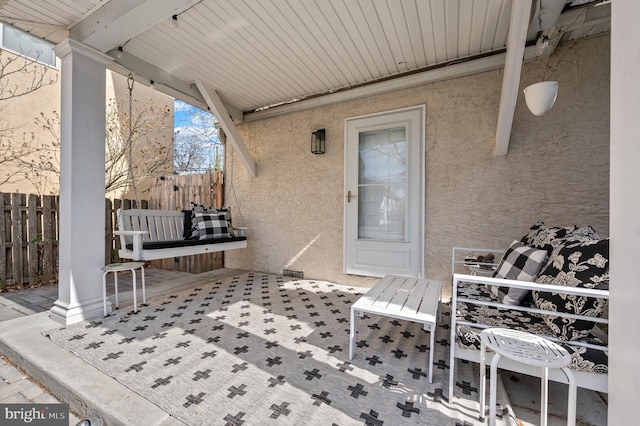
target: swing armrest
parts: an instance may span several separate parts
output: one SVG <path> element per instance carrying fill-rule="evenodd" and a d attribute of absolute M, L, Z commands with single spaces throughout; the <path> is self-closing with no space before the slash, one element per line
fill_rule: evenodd
<path fill-rule="evenodd" d="M 142 243 L 143 245 L 142 236 L 145 235 L 149 235 L 149 232 L 140 230 L 139 231 L 133 230 L 128 231 L 126 230 L 121 230 L 113 232 L 115 235 L 128 236 L 132 236 L 133 250 L 135 259 L 141 259 Z"/>

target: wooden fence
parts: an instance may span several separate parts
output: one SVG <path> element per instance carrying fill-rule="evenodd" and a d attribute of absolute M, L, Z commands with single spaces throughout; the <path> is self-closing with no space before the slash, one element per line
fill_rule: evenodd
<path fill-rule="evenodd" d="M 182 175 L 174 175 L 157 178 L 151 183 L 149 199 L 149 208 L 161 210 L 178 210 L 191 209 L 191 202 L 202 204 L 206 206 L 218 207 L 222 207 L 223 199 L 223 171 L 218 171 L 213 173 Z"/>
<path fill-rule="evenodd" d="M 13 193 L 0 193 L 0 292 L 5 289 L 7 285 L 22 286 L 28 284 L 33 286 L 57 281 L 58 261 L 58 196 L 42 196 Z"/>
<path fill-rule="evenodd" d="M 59 235 L 58 204 L 58 196 L 41 196 L 32 194 L 0 193 L 0 292 L 5 290 L 7 286 L 18 287 L 35 286 L 56 282 L 58 275 L 58 239 Z M 140 200 L 141 208 L 178 210 L 191 208 L 191 201 L 209 206 L 220 207 L 222 203 L 222 171 L 213 174 L 178 176 L 172 176 L 156 180 L 156 184 L 151 188 L 152 201 Z M 223 253 L 205 254 L 160 260 L 151 262 L 153 267 L 195 273 L 199 273 L 224 267 Z M 116 213 L 119 208 L 129 209 L 134 205 L 133 200 L 105 200 L 105 264 L 122 261 L 117 257 L 121 239 L 113 234 L 117 223 Z"/>
<path fill-rule="evenodd" d="M 174 175 L 158 178 L 151 182 L 149 208 L 161 210 L 191 210 L 191 202 L 218 208 L 223 206 L 223 171 L 218 171 L 213 173 L 182 175 Z M 218 252 L 153 261 L 151 266 L 164 269 L 195 273 L 200 273 L 224 267 L 224 252 Z"/>
<path fill-rule="evenodd" d="M 120 242 L 120 236 L 116 236 L 114 232 L 117 228 L 117 209 L 126 209 L 135 208 L 135 203 L 133 200 L 125 199 L 124 200 L 118 199 L 105 199 L 105 264 L 122 261 L 118 255 L 118 251 L 121 247 Z M 140 200 L 140 204 L 139 208 L 145 209 L 149 208 L 149 204 L 147 200 Z"/>

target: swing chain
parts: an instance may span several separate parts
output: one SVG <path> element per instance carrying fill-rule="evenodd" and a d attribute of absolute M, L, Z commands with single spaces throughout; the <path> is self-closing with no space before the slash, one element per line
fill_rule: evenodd
<path fill-rule="evenodd" d="M 137 188 L 133 168 L 133 135 L 134 131 L 133 126 L 133 117 L 132 104 L 133 98 L 132 96 L 134 84 L 134 79 L 131 73 L 128 76 L 127 82 L 129 93 L 129 133 L 127 142 L 128 154 L 128 160 L 129 176 L 134 194 L 135 206 L 136 210 L 140 208 L 140 203 L 138 197 Z"/>

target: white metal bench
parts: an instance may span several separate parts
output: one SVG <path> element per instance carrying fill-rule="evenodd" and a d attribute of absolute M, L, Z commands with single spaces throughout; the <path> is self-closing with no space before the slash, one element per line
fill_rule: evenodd
<path fill-rule="evenodd" d="M 453 274 L 452 296 L 450 368 L 449 389 L 449 397 L 452 399 L 455 374 L 455 360 L 460 359 L 480 363 L 480 350 L 459 347 L 457 340 L 457 327 L 461 325 L 477 330 L 478 335 L 483 329 L 490 327 L 514 327 L 513 319 L 510 322 L 510 312 L 528 312 L 539 315 L 547 315 L 576 318 L 595 323 L 608 324 L 608 319 L 548 311 L 522 306 L 505 305 L 498 302 L 464 297 L 459 294 L 459 290 L 464 286 L 488 286 L 497 285 L 503 287 L 512 287 L 563 294 L 584 296 L 605 299 L 609 299 L 609 290 L 589 289 L 504 279 L 460 274 Z M 574 370 L 573 374 L 576 380 L 577 386 L 601 392 L 608 392 L 608 374 Z M 488 308 L 494 307 L 500 309 L 500 313 L 486 318 L 481 322 L 470 322 L 456 316 L 461 303 Z M 539 369 L 506 359 L 499 366 L 504 369 L 538 377 L 541 375 Z M 580 341 L 572 341 L 562 342 L 550 335 L 544 335 L 548 339 L 557 343 L 565 343 L 586 349 L 589 348 L 597 351 L 608 352 L 607 344 L 593 344 Z M 568 383 L 566 376 L 559 371 L 551 370 L 548 379 L 563 383 Z M 489 360 L 492 355 L 486 356 Z"/>
<path fill-rule="evenodd" d="M 121 247 L 118 251 L 120 258 L 141 261 L 146 261 L 216 252 L 243 248 L 247 248 L 247 240 L 245 236 L 200 240 L 184 240 L 184 213 L 180 211 L 137 209 L 124 210 L 119 208 L 117 214 L 118 230 L 114 233 L 120 236 Z"/>

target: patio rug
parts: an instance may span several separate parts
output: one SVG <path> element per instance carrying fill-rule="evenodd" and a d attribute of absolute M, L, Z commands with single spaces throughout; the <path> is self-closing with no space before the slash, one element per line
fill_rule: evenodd
<path fill-rule="evenodd" d="M 349 322 L 350 306 L 367 290 L 320 281 L 297 279 L 262 273 L 246 273 L 153 300 L 137 314 L 121 313 L 89 322 L 81 322 L 49 333 L 52 340 L 189 425 L 474 425 L 483 423 L 478 420 L 478 364 L 457 362 L 455 400 L 448 402 L 449 344 L 449 313 L 445 304 L 436 336 L 433 383 L 428 383 L 427 372 L 429 336 L 419 324 L 371 315 L 359 320 L 356 355 L 352 361 L 348 359 Z M 497 424 L 515 424 L 511 409 L 504 403 Z M 497 401 L 507 401 L 500 387 Z"/>

